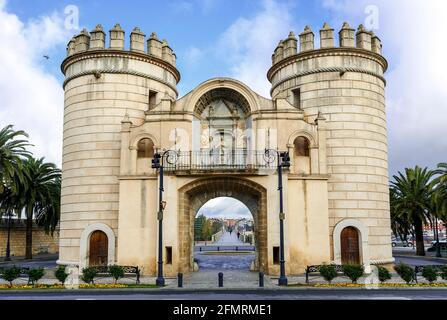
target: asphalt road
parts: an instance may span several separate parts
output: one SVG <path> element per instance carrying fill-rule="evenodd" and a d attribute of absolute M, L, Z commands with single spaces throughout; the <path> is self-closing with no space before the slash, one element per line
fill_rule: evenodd
<path fill-rule="evenodd" d="M 200 270 L 249 270 L 251 264 L 255 258 L 255 253 L 241 254 L 213 254 L 201 253 L 195 252 L 195 258 L 198 262 Z"/>
<path fill-rule="evenodd" d="M 343 290 L 333 289 L 307 289 L 293 290 L 287 289 L 285 290 L 237 290 L 225 291 L 221 290 L 195 291 L 186 291 L 182 292 L 176 291 L 158 290 L 146 291 L 130 291 L 124 292 L 118 291 L 84 292 L 57 292 L 59 293 L 41 292 L 37 293 L 25 292 L 19 294 L 11 293 L 0 293 L 0 300 L 447 300 L 447 289 L 383 289 L 377 290 L 355 289 L 347 289 Z"/>

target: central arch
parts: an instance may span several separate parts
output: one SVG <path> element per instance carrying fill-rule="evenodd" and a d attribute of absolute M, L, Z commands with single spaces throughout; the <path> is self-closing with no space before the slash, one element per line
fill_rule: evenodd
<path fill-rule="evenodd" d="M 215 94 L 220 95 L 231 96 L 242 102 L 248 108 L 250 113 L 255 113 L 259 111 L 260 107 L 260 96 L 243 83 L 235 79 L 223 77 L 215 78 L 206 81 L 197 86 L 187 98 L 185 105 L 186 111 L 197 114 L 196 107 L 202 105 L 207 99 L 204 100 L 204 97 L 207 98 L 214 96 Z M 213 92 L 213 94 L 209 94 L 208 92 Z"/>
<path fill-rule="evenodd" d="M 179 268 L 180 272 L 188 272 L 193 271 L 193 250 L 194 228 L 194 219 L 197 212 L 205 203 L 212 199 L 219 197 L 232 197 L 242 202 L 248 207 L 254 218 L 255 230 L 255 244 L 256 248 L 255 269 L 263 272 L 268 270 L 267 247 L 267 192 L 265 188 L 253 181 L 241 178 L 231 177 L 214 177 L 198 179 L 186 185 L 179 190 L 179 256 L 180 263 Z"/>

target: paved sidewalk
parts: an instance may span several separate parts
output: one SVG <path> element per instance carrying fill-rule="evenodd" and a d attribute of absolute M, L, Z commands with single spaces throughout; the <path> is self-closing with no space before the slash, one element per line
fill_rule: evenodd
<path fill-rule="evenodd" d="M 235 231 L 231 232 L 225 231 L 218 241 L 212 244 L 214 245 L 218 245 L 227 246 L 225 245 L 234 246 L 239 246 L 250 245 L 250 244 L 242 242 L 241 240 L 237 238 L 237 232 Z"/>

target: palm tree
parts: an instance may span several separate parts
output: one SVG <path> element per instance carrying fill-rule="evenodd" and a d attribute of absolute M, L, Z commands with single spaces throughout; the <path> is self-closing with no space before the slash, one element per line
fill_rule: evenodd
<path fill-rule="evenodd" d="M 24 162 L 24 183 L 20 184 L 18 191 L 20 195 L 19 200 L 19 207 L 23 210 L 19 210 L 19 216 L 24 210 L 26 221 L 26 248 L 25 259 L 32 259 L 32 237 L 33 215 L 36 217 L 36 221 L 45 227 L 47 231 L 54 231 L 60 216 L 60 185 L 61 175 L 60 171 L 55 164 L 44 162 L 44 158 L 36 159 L 31 157 Z"/>
<path fill-rule="evenodd" d="M 433 191 L 433 185 L 432 178 L 435 172 L 418 166 L 414 168 L 405 168 L 405 175 L 400 172 L 392 177 L 395 179 L 390 183 L 395 194 L 394 206 L 397 216 L 410 220 L 414 227 L 416 242 L 416 255 L 423 256 L 425 255 L 423 232 L 423 226 L 427 221 L 428 214 L 431 207 L 431 199 Z"/>
<path fill-rule="evenodd" d="M 21 174 L 22 164 L 22 159 L 27 158 L 32 154 L 25 149 L 30 145 L 27 140 L 21 139 L 16 139 L 19 137 L 24 137 L 28 138 L 28 135 L 23 131 L 14 131 L 12 125 L 9 125 L 0 130 L 0 194 L 2 194 L 6 185 L 10 185 L 10 186 L 14 192 L 16 186 L 12 184 L 14 176 L 18 176 L 21 180 L 24 176 Z"/>
<path fill-rule="evenodd" d="M 60 209 L 61 187 L 61 177 L 59 176 L 49 183 L 49 198 L 44 202 L 38 204 L 37 209 L 35 213 L 36 217 L 36 221 L 39 226 L 44 228 L 45 232 L 53 235 L 54 232 L 59 222 L 60 218 Z"/>
<path fill-rule="evenodd" d="M 389 192 L 390 198 L 390 211 L 391 225 L 392 231 L 395 237 L 405 242 L 408 240 L 408 235 L 413 233 L 412 221 L 405 216 L 400 215 L 396 208 L 398 199 L 395 190 L 391 187 Z"/>
<path fill-rule="evenodd" d="M 434 171 L 438 175 L 434 180 L 435 185 L 435 189 L 434 201 L 437 208 L 437 217 L 443 221 L 447 232 L 447 163 L 439 163 Z"/>
<path fill-rule="evenodd" d="M 11 220 L 15 213 L 17 209 L 17 193 L 12 191 L 11 187 L 7 186 L 3 188 L 3 193 L 0 194 L 0 217 L 6 217 L 8 222 L 7 223 L 7 235 L 6 250 L 5 261 L 11 261 L 10 254 L 10 246 L 11 224 Z M 17 174 L 16 176 L 12 179 L 17 179 Z"/>

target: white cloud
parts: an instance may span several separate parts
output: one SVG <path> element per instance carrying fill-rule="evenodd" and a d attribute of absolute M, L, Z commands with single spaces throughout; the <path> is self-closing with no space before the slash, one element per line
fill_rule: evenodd
<path fill-rule="evenodd" d="M 35 146 L 31 149 L 37 157 L 45 156 L 46 160 L 61 164 L 63 107 L 63 91 L 61 85 L 56 77 L 46 72 L 42 66 L 45 60 L 43 55 L 48 53 L 58 45 L 65 43 L 69 37 L 69 32 L 63 28 L 63 18 L 57 13 L 24 23 L 14 14 L 7 12 L 5 0 L 0 0 L 0 28 L 2 32 L 2 39 L 0 43 L 0 96 L 2 100 L 0 110 L 0 128 L 12 123 L 16 130 L 25 130 L 30 136 L 30 142 Z"/>
<path fill-rule="evenodd" d="M 265 96 L 269 96 L 270 85 L 266 78 L 266 74 L 271 65 L 271 56 L 278 41 L 287 37 L 289 31 L 294 30 L 294 23 L 290 11 L 291 9 L 290 4 L 283 4 L 273 0 L 263 0 L 261 9 L 249 18 L 239 18 L 224 32 L 219 41 L 217 48 L 217 54 L 227 61 L 231 66 L 231 76 L 249 85 L 252 89 Z"/>
<path fill-rule="evenodd" d="M 195 65 L 199 62 L 203 55 L 203 51 L 200 49 L 194 46 L 189 46 L 191 47 L 188 47 L 184 54 L 182 56 L 183 60 L 190 66 L 194 66 Z"/>
<path fill-rule="evenodd" d="M 248 208 L 240 201 L 233 198 L 225 197 L 219 197 L 208 201 L 201 207 L 197 214 L 198 215 L 202 214 L 208 217 L 231 218 L 253 218 Z"/>
<path fill-rule="evenodd" d="M 207 14 L 214 10 L 221 2 L 218 0 L 181 0 L 175 1 L 169 4 L 170 8 L 175 12 L 181 14 L 186 14 L 197 13 L 199 10 L 203 14 Z"/>
<path fill-rule="evenodd" d="M 188 14 L 193 12 L 194 10 L 194 3 L 190 1 L 185 1 L 187 0 L 183 1 L 179 1 L 171 2 L 169 5 L 169 6 L 175 13 L 184 14 Z"/>
<path fill-rule="evenodd" d="M 445 38 L 444 26 L 446 18 L 447 2 L 442 0 L 434 0 L 429 3 L 413 0 L 399 0 L 393 1 L 377 0 L 373 3 L 379 7 L 380 28 L 376 32 L 382 40 L 384 48 L 384 54 L 391 62 L 390 68 L 386 75 L 388 82 L 386 90 L 389 137 L 390 173 L 393 174 L 398 170 L 418 164 L 432 167 L 438 163 L 447 161 L 447 128 L 446 124 L 447 116 L 447 92 L 444 87 L 447 82 L 447 60 L 445 56 L 447 45 Z M 349 20 L 364 23 L 366 6 L 372 4 L 370 0 L 359 1 L 354 4 L 350 1 L 324 0 L 323 5 L 336 13 L 334 18 L 339 24 L 343 20 Z"/>

